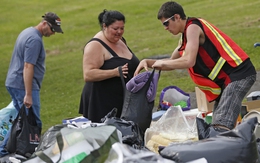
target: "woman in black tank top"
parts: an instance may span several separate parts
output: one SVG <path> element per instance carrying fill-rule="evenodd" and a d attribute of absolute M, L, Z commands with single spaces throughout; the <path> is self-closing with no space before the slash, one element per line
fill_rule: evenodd
<path fill-rule="evenodd" d="M 119 66 L 122 66 L 123 75 L 126 83 L 132 78 L 135 70 L 139 63 L 138 59 L 130 49 L 127 45 L 125 40 L 123 37 L 125 21 L 125 18 L 123 14 L 117 11 L 109 11 L 105 10 L 101 13 L 100 13 L 98 18 L 101 29 L 86 45 L 84 49 L 83 60 L 83 73 L 85 84 L 82 93 L 80 102 L 79 113 L 93 122 L 98 122 L 114 108 L 118 108 L 117 117 L 120 117 L 122 109 L 123 101 L 123 91 L 120 75 L 118 69 Z"/>

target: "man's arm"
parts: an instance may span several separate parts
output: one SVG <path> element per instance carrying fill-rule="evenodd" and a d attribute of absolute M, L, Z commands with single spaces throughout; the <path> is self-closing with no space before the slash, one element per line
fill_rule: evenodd
<path fill-rule="evenodd" d="M 34 65 L 26 62 L 24 64 L 23 76 L 25 88 L 25 92 L 24 103 L 27 108 L 30 108 L 31 107 L 33 102 L 32 99 L 32 87 L 33 79 L 34 69 Z"/>
<path fill-rule="evenodd" d="M 172 59 L 168 60 L 159 60 L 155 62 L 152 66 L 154 68 L 162 70 L 167 70 L 182 69 L 189 68 L 194 66 L 196 62 L 196 59 L 200 43 L 200 38 L 202 34 L 203 36 L 203 32 L 202 29 L 197 25 L 193 24 L 189 26 L 187 30 L 187 43 L 184 51 L 182 57 L 177 58 L 177 52 L 176 51 L 177 49 L 173 52 Z M 176 59 L 173 58 L 175 58 L 176 56 Z"/>
<path fill-rule="evenodd" d="M 178 50 L 180 47 L 179 45 L 172 53 L 171 57 L 169 58 L 172 59 L 176 59 L 180 57 L 180 54 Z"/>

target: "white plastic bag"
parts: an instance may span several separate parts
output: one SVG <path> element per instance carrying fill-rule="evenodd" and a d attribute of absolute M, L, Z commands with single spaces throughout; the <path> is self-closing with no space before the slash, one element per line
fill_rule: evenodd
<path fill-rule="evenodd" d="M 155 153 L 147 150 L 143 150 L 135 149 L 132 147 L 128 145 L 120 143 L 114 143 L 111 148 L 110 151 L 109 155 L 105 162 L 106 163 L 141 163 L 145 162 L 154 163 L 175 163 L 175 161 L 170 160 L 166 159 Z"/>
<path fill-rule="evenodd" d="M 65 126 L 58 131 L 54 137 L 55 141 L 51 143 L 49 147 L 43 150 L 37 150 L 30 159 L 27 160 L 26 163 L 41 163 L 46 162 L 50 163 L 55 162 L 63 163 L 86 162 L 101 162 L 106 159 L 109 153 L 111 147 L 113 143 L 120 142 L 121 144 L 119 137 L 121 136 L 115 126 L 103 125 L 94 127 L 78 128 L 73 128 Z"/>
<path fill-rule="evenodd" d="M 4 108 L 0 110 L 0 146 L 4 140 L 7 133 L 11 128 L 12 124 L 12 123 L 17 116 L 18 112 L 14 106 L 13 103 L 13 101 L 11 101 L 8 106 L 7 106 Z"/>
<path fill-rule="evenodd" d="M 158 153 L 158 150 L 159 146 L 167 146 L 171 143 L 174 142 L 193 141 L 198 140 L 197 130 L 196 123 L 196 117 L 197 117 L 199 113 L 195 112 L 194 113 L 194 114 L 185 115 L 180 106 L 171 106 L 162 117 L 151 125 L 151 127 L 146 130 L 144 140 L 145 138 L 145 146 L 152 151 Z"/>

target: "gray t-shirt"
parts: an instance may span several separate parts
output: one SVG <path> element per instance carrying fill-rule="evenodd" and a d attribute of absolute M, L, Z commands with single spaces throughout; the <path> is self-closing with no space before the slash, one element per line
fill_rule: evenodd
<path fill-rule="evenodd" d="M 5 84 L 6 86 L 19 89 L 25 89 L 23 77 L 24 62 L 30 63 L 34 65 L 33 85 L 32 88 L 34 90 L 40 90 L 45 71 L 45 52 L 41 34 L 37 29 L 33 27 L 29 27 L 22 31 L 19 35 L 16 41 L 13 52 Z"/>

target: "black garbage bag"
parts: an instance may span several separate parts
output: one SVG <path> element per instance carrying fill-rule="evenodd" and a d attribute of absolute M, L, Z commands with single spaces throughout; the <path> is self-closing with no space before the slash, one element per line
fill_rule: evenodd
<path fill-rule="evenodd" d="M 115 126 L 122 134 L 122 142 L 135 148 L 138 149 L 144 148 L 144 134 L 138 125 L 132 121 L 128 121 L 117 117 L 115 117 L 117 110 L 117 108 L 115 108 L 110 112 L 103 118 L 101 120 L 104 124 L 111 125 Z"/>
<path fill-rule="evenodd" d="M 20 109 L 18 114 L 16 118 L 13 123 L 8 141 L 5 147 L 9 154 L 13 153 L 18 154 L 24 156 L 28 158 L 31 157 L 32 153 L 34 153 L 35 149 L 38 145 L 40 141 L 41 135 L 41 127 L 37 126 L 36 120 L 36 116 L 34 113 L 32 108 L 28 109 L 28 116 L 26 112 L 27 110 L 27 109 L 24 104 Z"/>
<path fill-rule="evenodd" d="M 224 130 L 224 129 L 219 128 L 215 127 L 210 124 L 206 123 L 205 120 L 200 118 L 196 117 L 197 131 L 198 135 L 198 139 L 201 140 L 212 137 L 214 137 L 219 134 L 219 133 L 224 132 Z M 227 131 L 226 129 L 225 132 L 226 131 Z"/>
<path fill-rule="evenodd" d="M 255 135 L 254 132 L 255 127 L 258 122 L 256 117 L 246 120 L 245 121 L 232 130 L 220 133 L 214 137 L 212 137 L 194 142 L 174 143 L 166 147 L 159 149 L 159 153 L 162 157 L 170 159 L 178 163 L 182 163 L 194 160 L 201 158 L 204 158 L 210 163 L 254 163 L 258 161 L 258 153 Z"/>
<path fill-rule="evenodd" d="M 257 141 L 258 154 L 259 159 L 260 158 L 260 138 L 257 138 L 256 143 Z M 260 161 L 260 160 L 259 160 L 259 161 Z"/>

